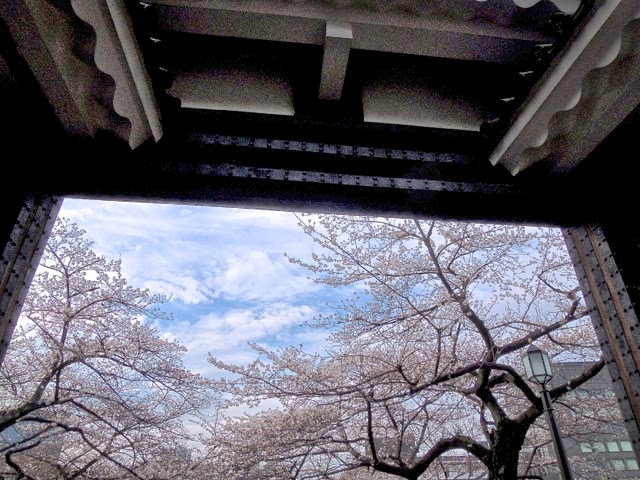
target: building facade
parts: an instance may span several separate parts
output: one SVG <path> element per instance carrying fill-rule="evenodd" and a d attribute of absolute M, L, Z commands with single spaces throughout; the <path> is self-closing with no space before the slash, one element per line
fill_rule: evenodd
<path fill-rule="evenodd" d="M 554 412 L 573 474 L 575 480 L 614 480 L 619 479 L 640 480 L 640 469 L 613 390 L 611 377 L 606 369 L 602 369 L 596 376 L 578 388 L 570 392 L 554 406 Z M 537 449 L 535 462 L 542 466 L 532 469 L 532 474 L 537 475 L 547 480 L 561 479 L 556 467 L 552 444 Z M 558 386 L 578 375 L 592 364 L 586 362 L 562 362 L 553 365 L 554 377 L 551 382 L 552 386 Z"/>

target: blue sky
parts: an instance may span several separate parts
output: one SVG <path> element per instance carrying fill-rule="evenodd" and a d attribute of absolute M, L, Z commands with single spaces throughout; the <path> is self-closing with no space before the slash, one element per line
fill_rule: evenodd
<path fill-rule="evenodd" d="M 246 344 L 250 341 L 273 348 L 290 345 L 303 346 L 306 352 L 320 351 L 324 345 L 324 334 L 308 327 L 303 324 L 327 309 L 327 304 L 336 305 L 356 287 L 337 289 L 315 283 L 307 277 L 311 274 L 302 267 L 290 263 L 285 256 L 307 259 L 319 248 L 305 235 L 292 212 L 152 203 L 117 202 L 66 198 L 58 216 L 69 218 L 84 229 L 96 252 L 108 258 L 121 258 L 123 274 L 131 285 L 171 296 L 171 301 L 161 307 L 174 315 L 174 321 L 157 324 L 160 331 L 168 338 L 176 340 L 188 349 L 185 360 L 187 367 L 206 376 L 214 376 L 217 372 L 207 359 L 209 353 L 227 363 L 245 363 L 255 359 L 256 353 Z"/>
<path fill-rule="evenodd" d="M 87 200 L 67 198 L 63 203 L 59 216 L 68 218 L 85 230 L 87 238 L 94 242 L 93 249 L 108 258 L 121 258 L 125 277 L 131 285 L 171 296 L 171 301 L 163 306 L 164 310 L 172 313 L 175 320 L 157 325 L 163 334 L 187 347 L 186 366 L 206 376 L 214 375 L 216 370 L 206 361 L 209 352 L 223 361 L 241 363 L 254 359 L 255 355 L 246 344 L 250 341 L 274 347 L 281 345 L 304 345 L 305 350 L 314 351 L 323 348 L 323 336 L 301 325 L 324 309 L 328 302 L 337 302 L 342 294 L 331 288 L 313 283 L 303 268 L 289 263 L 285 255 L 308 259 L 315 246 L 302 232 L 293 213 L 263 210 Z"/>

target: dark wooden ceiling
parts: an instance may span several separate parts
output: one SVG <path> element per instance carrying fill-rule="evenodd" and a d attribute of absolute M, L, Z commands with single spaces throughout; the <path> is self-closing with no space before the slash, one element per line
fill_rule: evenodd
<path fill-rule="evenodd" d="M 163 137 L 132 149 L 111 130 L 99 130 L 92 137 L 69 135 L 20 50 L 5 17 L 0 26 L 0 96 L 3 106 L 2 138 L 13 179 L 8 189 L 82 197 L 318 211 L 340 211 L 397 215 L 422 215 L 448 218 L 525 223 L 570 224 L 596 220 L 633 204 L 633 145 L 639 114 L 635 111 L 576 168 L 558 175 L 551 161 L 543 161 L 514 176 L 501 165 L 491 165 L 487 160 L 520 106 L 580 21 L 580 16 L 560 15 L 552 3 L 545 0 L 532 9 L 519 11 L 515 23 L 525 24 L 533 18 L 554 43 L 513 40 L 518 47 L 499 61 L 481 61 L 460 57 L 464 54 L 436 56 L 352 48 L 340 100 L 327 101 L 317 97 L 323 51 L 321 44 L 196 33 L 170 25 L 167 7 L 149 2 L 127 2 L 162 115 Z M 193 66 L 233 64 L 242 57 L 256 70 L 271 68 L 281 72 L 290 80 L 294 115 L 188 107 L 174 92 L 176 78 Z M 363 89 L 377 77 L 397 82 L 428 79 L 431 87 L 480 105 L 481 128 L 470 130 L 365 120 Z M 66 3 L 44 0 L 65 11 L 71 11 Z M 102 95 L 113 87 L 105 82 Z"/>

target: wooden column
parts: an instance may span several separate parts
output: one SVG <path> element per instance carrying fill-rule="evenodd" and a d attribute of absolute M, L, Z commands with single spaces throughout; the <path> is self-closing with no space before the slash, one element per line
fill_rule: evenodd
<path fill-rule="evenodd" d="M 636 307 L 633 303 L 617 262 L 626 260 L 614 254 L 601 225 L 583 225 L 565 230 L 565 240 L 577 274 L 612 381 L 629 435 L 633 443 L 636 456 L 640 457 L 640 327 Z"/>
<path fill-rule="evenodd" d="M 7 234 L 2 239 L 2 254 L 0 266 L 0 366 L 3 360 L 20 313 L 23 302 L 40 259 L 46 242 L 55 222 L 62 200 L 56 197 L 27 195 L 20 201 L 5 200 L 5 206 L 12 206 L 6 210 L 16 215 L 12 217 L 10 214 L 2 214 L 2 232 Z"/>

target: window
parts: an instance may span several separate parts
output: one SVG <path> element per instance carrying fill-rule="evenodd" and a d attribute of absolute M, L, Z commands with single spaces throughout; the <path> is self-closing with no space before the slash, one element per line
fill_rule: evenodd
<path fill-rule="evenodd" d="M 625 460 L 627 468 L 627 469 L 632 470 L 638 470 L 639 468 L 639 466 L 637 460 L 633 459 L 629 459 Z"/>
<path fill-rule="evenodd" d="M 620 444 L 623 452 L 624 451 L 633 451 L 632 446 L 630 441 L 621 441 Z"/>
<path fill-rule="evenodd" d="M 616 452 L 620 451 L 619 447 L 617 442 L 613 441 L 607 443 L 607 450 L 610 452 Z"/>
<path fill-rule="evenodd" d="M 606 451 L 604 443 L 600 442 L 596 442 L 593 444 L 593 448 L 595 452 L 604 452 Z"/>
<path fill-rule="evenodd" d="M 593 451 L 590 444 L 586 442 L 581 442 L 580 445 L 581 451 L 584 453 L 589 453 L 593 452 Z"/>
<path fill-rule="evenodd" d="M 625 470 L 625 464 L 623 460 L 611 460 L 611 463 L 614 469 L 618 471 Z"/>

